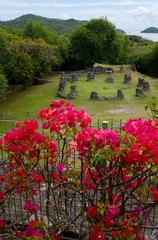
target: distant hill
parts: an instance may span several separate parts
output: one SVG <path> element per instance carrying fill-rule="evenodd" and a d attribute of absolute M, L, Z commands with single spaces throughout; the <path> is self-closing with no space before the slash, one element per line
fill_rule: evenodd
<path fill-rule="evenodd" d="M 117 32 L 123 34 L 123 35 L 126 34 L 124 30 L 120 29 L 116 29 Z"/>
<path fill-rule="evenodd" d="M 142 31 L 140 32 L 142 33 L 158 33 L 158 28 L 154 27 L 150 27 L 146 29 Z"/>
<path fill-rule="evenodd" d="M 64 34 L 68 34 L 72 33 L 75 28 L 79 25 L 81 25 L 87 22 L 88 21 L 83 21 L 72 19 L 65 20 L 49 18 L 44 17 L 32 14 L 28 14 L 19 17 L 13 20 L 5 21 L 0 21 L 0 26 L 5 27 L 10 27 L 20 29 L 24 29 L 25 24 L 30 20 L 34 21 L 35 22 L 42 22 L 44 26 L 46 26 L 48 29 L 49 30 L 57 32 Z"/>

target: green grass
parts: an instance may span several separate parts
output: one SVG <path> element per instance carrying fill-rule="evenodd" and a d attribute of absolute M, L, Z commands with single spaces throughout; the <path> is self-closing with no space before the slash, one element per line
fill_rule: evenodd
<path fill-rule="evenodd" d="M 76 83 L 78 92 L 78 98 L 70 100 L 66 100 L 66 102 L 71 101 L 74 105 L 76 110 L 83 109 L 90 115 L 92 116 L 93 122 L 95 125 L 97 123 L 97 119 L 100 118 L 100 121 L 109 121 L 112 117 L 117 124 L 122 118 L 123 122 L 131 118 L 136 118 L 142 116 L 145 120 L 148 116 L 144 110 L 144 106 L 149 102 L 153 102 L 158 103 L 157 95 L 158 91 L 158 80 L 147 76 L 144 76 L 136 72 L 132 72 L 132 80 L 130 85 L 123 84 L 124 77 L 124 73 L 127 73 L 130 72 L 128 66 L 124 66 L 124 71 L 123 75 L 119 73 L 120 66 L 112 66 L 115 72 L 112 75 L 115 83 L 106 83 L 105 80 L 108 75 L 104 74 L 95 74 L 95 80 L 90 82 L 86 81 L 88 75 L 86 74 L 79 73 L 79 81 Z M 0 102 L 0 120 L 4 117 L 3 113 L 5 113 L 5 118 L 9 120 L 12 113 L 13 120 L 18 120 L 18 114 L 20 114 L 21 121 L 25 119 L 27 114 L 29 119 L 32 119 L 34 114 L 36 115 L 41 108 L 47 108 L 52 101 L 58 99 L 62 99 L 56 95 L 61 74 L 57 73 L 50 76 L 44 77 L 53 81 L 47 84 L 31 86 L 31 87 L 24 91 L 17 88 L 7 96 L 7 99 Z M 142 99 L 135 97 L 135 92 L 136 86 L 138 82 L 138 77 L 144 77 L 146 81 L 149 81 L 151 91 L 145 95 L 147 96 Z M 117 89 L 122 89 L 125 97 L 123 100 L 107 101 L 100 101 L 90 100 L 91 91 L 96 91 L 99 96 L 117 96 Z M 67 86 L 66 92 L 69 92 L 70 86 L 69 82 Z"/>

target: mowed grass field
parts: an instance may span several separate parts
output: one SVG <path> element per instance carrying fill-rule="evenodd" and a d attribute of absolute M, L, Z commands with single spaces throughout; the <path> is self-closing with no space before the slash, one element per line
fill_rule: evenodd
<path fill-rule="evenodd" d="M 158 103 L 158 79 L 155 79 L 130 70 L 129 66 L 123 66 L 123 71 L 122 75 L 119 71 L 121 66 L 112 66 L 114 70 L 114 74 L 109 74 L 114 78 L 114 83 L 106 83 L 106 79 L 108 76 L 108 74 L 95 74 L 95 78 L 94 81 L 87 81 L 87 73 L 83 73 L 80 71 L 77 72 L 79 81 L 75 85 L 77 86 L 78 94 L 77 99 L 66 99 L 66 102 L 70 102 L 73 103 L 76 110 L 84 109 L 91 116 L 93 120 L 93 125 L 97 124 L 99 117 L 101 122 L 104 121 L 109 121 L 110 123 L 112 117 L 114 119 L 115 125 L 119 124 L 119 120 L 122 119 L 122 123 L 126 121 L 130 118 L 137 118 L 141 115 L 143 119 L 148 119 L 148 116 L 144 110 L 144 106 L 148 103 Z M 38 113 L 40 109 L 47 108 L 52 101 L 58 99 L 60 100 L 61 98 L 57 96 L 57 92 L 60 79 L 62 73 L 56 73 L 43 77 L 52 81 L 46 84 L 38 85 L 34 85 L 24 91 L 15 87 L 14 91 L 9 94 L 6 99 L 0 102 L 0 119 L 4 119 L 4 113 L 7 120 L 11 119 L 11 113 L 13 120 L 18 121 L 18 114 L 20 115 L 20 119 L 23 120 L 25 119 L 27 114 L 28 119 L 32 119 L 34 115 Z M 96 91 L 99 96 L 117 96 L 117 89 L 122 89 L 125 97 L 121 100 L 109 101 L 102 101 L 90 100 L 90 95 L 92 91 Z M 136 88 L 138 81 L 138 77 L 143 77 L 150 85 L 150 91 L 145 94 L 147 95 L 143 98 L 139 98 L 135 96 L 136 92 Z M 130 84 L 124 84 L 124 73 L 131 73 L 132 79 Z M 70 92 L 70 87 L 73 83 L 67 83 L 66 93 Z M 70 73 L 65 72 L 66 75 Z M 103 65 L 107 67 L 107 65 Z"/>

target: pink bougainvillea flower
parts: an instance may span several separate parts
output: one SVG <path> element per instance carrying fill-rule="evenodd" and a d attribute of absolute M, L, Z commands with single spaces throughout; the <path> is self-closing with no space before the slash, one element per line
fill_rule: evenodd
<path fill-rule="evenodd" d="M 44 233 L 43 233 L 39 231 L 33 231 L 32 236 L 32 237 L 36 236 L 43 237 L 43 240 L 45 236 Z M 33 239 L 34 239 L 34 238 L 33 237 Z M 40 237 L 40 239 L 41 239 L 41 238 Z"/>
<path fill-rule="evenodd" d="M 48 129 L 50 125 L 48 122 L 43 122 L 42 125 L 43 130 L 44 129 Z"/>
<path fill-rule="evenodd" d="M 0 230 L 2 228 L 5 223 L 4 223 L 2 219 L 0 219 Z"/>
<path fill-rule="evenodd" d="M 152 194 L 152 196 L 154 200 L 158 200 L 158 190 L 157 190 L 153 187 L 151 188 Z"/>
<path fill-rule="evenodd" d="M 56 162 L 52 159 L 50 159 L 49 163 L 50 165 L 54 165 L 55 163 Z"/>
<path fill-rule="evenodd" d="M 60 174 L 63 170 L 64 165 L 61 163 L 59 163 L 56 167 L 58 172 L 60 172 Z"/>
<path fill-rule="evenodd" d="M 71 150 L 72 149 L 76 149 L 77 145 L 76 143 L 70 143 Z"/>
<path fill-rule="evenodd" d="M 80 122 L 80 127 L 83 128 L 87 128 L 89 126 L 89 122 L 90 124 L 92 120 L 89 115 L 84 119 L 83 119 L 81 123 Z"/>
<path fill-rule="evenodd" d="M 96 236 L 96 240 L 103 240 L 103 232 L 102 231 L 98 231 Z"/>
<path fill-rule="evenodd" d="M 119 210 L 117 206 L 113 205 L 111 205 L 108 209 L 108 215 L 106 217 L 109 219 L 113 219 L 111 218 L 115 217 L 119 215 Z"/>
<path fill-rule="evenodd" d="M 4 194 L 5 196 L 4 192 L 0 192 L 0 200 L 3 200 L 4 198 Z"/>
<path fill-rule="evenodd" d="M 76 116 L 78 119 L 78 121 L 82 121 L 87 114 L 83 109 L 82 109 L 78 111 L 76 115 Z"/>
<path fill-rule="evenodd" d="M 34 230 L 33 227 L 28 225 L 26 228 L 27 229 L 23 232 L 29 237 L 31 237 L 33 233 Z"/>
<path fill-rule="evenodd" d="M 52 175 L 52 180 L 53 182 L 57 180 L 59 178 L 58 174 L 53 172 Z"/>
<path fill-rule="evenodd" d="M 0 181 L 3 182 L 7 181 L 6 180 L 6 179 L 2 174 L 0 177 Z"/>
<path fill-rule="evenodd" d="M 31 220 L 28 225 L 32 227 L 34 227 L 37 222 L 38 221 L 32 220 Z"/>
<path fill-rule="evenodd" d="M 32 178 L 33 182 L 37 184 L 38 183 L 44 181 L 44 177 L 42 175 L 38 175 L 38 174 L 34 172 L 32 175 Z"/>
<path fill-rule="evenodd" d="M 21 238 L 24 234 L 24 232 L 22 231 L 18 231 L 20 232 L 17 232 L 18 237 Z"/>
<path fill-rule="evenodd" d="M 110 227 L 115 225 L 115 223 L 114 219 L 108 219 L 107 216 L 102 216 L 101 222 L 102 221 L 105 225 L 106 227 Z"/>
<path fill-rule="evenodd" d="M 27 202 L 26 200 L 24 207 L 23 205 L 23 209 L 29 211 L 30 212 L 34 212 L 34 207 L 30 200 L 28 200 Z M 36 209 L 36 211 L 38 211 L 40 207 L 36 204 L 35 203 Z"/>
<path fill-rule="evenodd" d="M 38 195 L 39 192 L 37 190 L 33 190 L 33 194 L 36 195 Z"/>
<path fill-rule="evenodd" d="M 89 217 L 90 218 L 94 218 L 92 217 L 96 216 L 97 213 L 96 208 L 97 207 L 88 207 L 87 212 L 87 213 Z"/>
<path fill-rule="evenodd" d="M 115 238 L 119 236 L 117 235 L 119 235 L 117 230 L 111 232 L 112 237 L 114 237 Z"/>
<path fill-rule="evenodd" d="M 59 100 L 51 101 L 53 102 L 49 105 L 52 109 L 55 108 L 60 108 L 62 104 L 63 106 L 65 104 L 65 100 L 63 98 L 59 103 Z"/>
<path fill-rule="evenodd" d="M 15 123 L 15 124 L 17 128 L 19 127 L 20 123 L 18 122 Z"/>
<path fill-rule="evenodd" d="M 7 168 L 11 168 L 14 167 L 14 163 L 13 162 L 9 162 L 9 165 L 8 163 Z"/>
<path fill-rule="evenodd" d="M 135 208 L 136 211 L 139 215 L 141 212 L 141 208 L 139 206 Z"/>
<path fill-rule="evenodd" d="M 57 146 L 55 140 L 53 140 L 49 142 L 47 146 L 50 150 L 50 152 L 54 152 L 52 153 L 57 152 Z"/>

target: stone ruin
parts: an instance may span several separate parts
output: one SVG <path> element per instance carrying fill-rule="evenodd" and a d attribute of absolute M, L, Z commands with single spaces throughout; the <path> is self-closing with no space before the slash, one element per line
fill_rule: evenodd
<path fill-rule="evenodd" d="M 113 70 L 114 69 L 110 67 L 106 68 L 105 68 L 101 66 L 96 66 L 98 67 L 93 67 L 92 71 L 93 71 L 94 74 L 105 73 L 110 74 L 114 72 Z"/>
<path fill-rule="evenodd" d="M 123 73 L 123 66 L 120 66 L 120 73 Z"/>
<path fill-rule="evenodd" d="M 94 74 L 98 74 L 103 72 L 103 67 L 99 66 L 95 67 L 93 67 L 93 72 Z"/>
<path fill-rule="evenodd" d="M 62 73 L 59 84 L 58 89 L 57 95 L 63 98 L 74 99 L 75 99 L 78 94 L 78 92 L 76 88 L 76 85 L 71 85 L 70 88 L 70 92 L 67 94 L 63 93 L 66 91 L 67 82 L 71 80 L 69 79 L 74 79 L 72 80 L 78 81 L 77 74 L 72 74 L 71 77 L 66 75 L 65 74 L 63 71 Z"/>
<path fill-rule="evenodd" d="M 141 88 L 136 88 L 136 97 L 145 97 L 144 90 Z"/>
<path fill-rule="evenodd" d="M 91 91 L 90 100 L 117 100 L 124 99 L 124 95 L 122 91 L 122 90 L 119 89 L 117 92 L 117 96 L 111 97 L 113 96 L 109 97 L 103 96 L 98 96 L 98 93 L 94 91 L 92 93 Z"/>
<path fill-rule="evenodd" d="M 77 88 L 76 90 L 76 85 L 71 85 L 70 88 L 70 92 L 67 94 L 66 94 L 62 92 L 59 92 L 59 90 L 57 95 L 62 98 L 67 99 L 75 99 L 77 97 L 78 93 Z"/>
<path fill-rule="evenodd" d="M 94 73 L 92 72 L 88 72 L 87 75 L 87 81 L 93 81 L 94 79 Z"/>
<path fill-rule="evenodd" d="M 92 91 L 90 97 L 91 101 L 93 99 L 98 100 L 99 96 L 98 98 L 98 93 L 94 91 Z"/>
<path fill-rule="evenodd" d="M 143 82 L 144 84 L 145 80 L 144 78 L 138 78 L 138 82 L 137 87 L 143 87 Z"/>
<path fill-rule="evenodd" d="M 124 76 L 124 82 L 122 83 L 127 84 L 131 83 L 131 73 L 125 73 Z"/>
<path fill-rule="evenodd" d="M 136 88 L 136 96 L 140 97 L 144 97 L 145 95 L 145 93 L 143 92 L 150 91 L 150 88 L 149 83 L 147 80 L 146 82 L 144 78 L 138 78 L 138 82 L 137 87 L 139 88 Z"/>
<path fill-rule="evenodd" d="M 70 75 L 70 83 L 73 83 L 78 82 L 78 77 L 77 73 L 74 73 Z"/>
<path fill-rule="evenodd" d="M 148 81 L 144 81 L 143 84 L 143 90 L 146 91 L 150 91 L 149 81 L 148 83 Z"/>
<path fill-rule="evenodd" d="M 121 89 L 118 89 L 117 94 L 117 98 L 120 99 L 124 99 L 124 95 Z"/>
<path fill-rule="evenodd" d="M 70 91 L 68 95 L 67 96 L 68 99 L 75 99 L 78 94 L 78 92 L 76 88 L 76 85 L 71 85 L 70 87 Z"/>
<path fill-rule="evenodd" d="M 105 73 L 108 74 L 112 74 L 114 72 L 113 69 L 114 68 L 109 67 L 107 68 L 105 68 Z"/>
<path fill-rule="evenodd" d="M 108 76 L 105 81 L 108 83 L 114 83 L 114 81 L 112 77 L 113 76 Z"/>
<path fill-rule="evenodd" d="M 63 73 L 62 72 L 62 76 L 61 76 L 58 88 L 58 92 L 64 92 L 66 90 L 67 80 L 68 82 L 68 77 Z"/>

